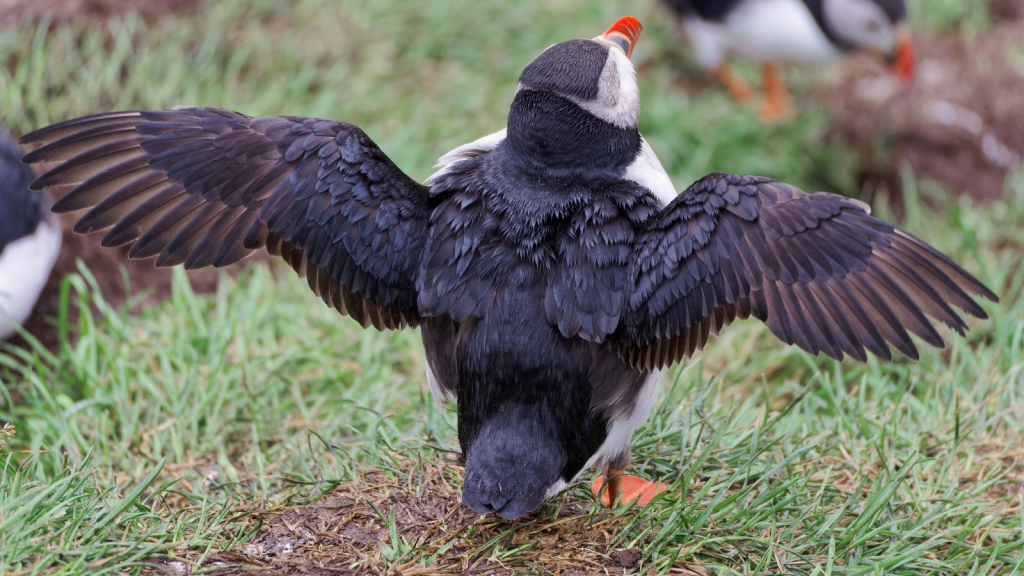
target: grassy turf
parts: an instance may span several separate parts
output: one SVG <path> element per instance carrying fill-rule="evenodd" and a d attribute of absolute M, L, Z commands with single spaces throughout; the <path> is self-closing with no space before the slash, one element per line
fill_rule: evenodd
<path fill-rule="evenodd" d="M 172 299 L 133 317 L 104 305 L 85 270 L 66 281 L 66 306 L 98 306 L 100 315 L 84 314 L 59 351 L 0 349 L 0 422 L 14 422 L 18 434 L 0 453 L 0 573 L 116 574 L 162 554 L 197 561 L 251 539 L 261 511 L 309 500 L 373 467 L 403 482 L 416 477 L 403 461 L 443 461 L 454 448 L 454 413 L 434 407 L 426 390 L 418 334 L 366 332 L 324 307 L 291 272 L 256 267 L 224 280 L 213 296 L 196 296 L 181 275 Z M 634 472 L 664 477 L 674 487 L 660 505 L 628 514 L 610 538 L 613 548 L 640 548 L 644 557 L 632 570 L 704 570 L 713 574 L 780 571 L 807 574 L 983 574 L 1019 572 L 1024 561 L 1024 415 L 1023 237 L 1024 178 L 1014 176 L 1004 200 L 981 208 L 954 200 L 907 174 L 906 228 L 965 263 L 1005 299 L 968 336 L 941 351 L 923 350 L 921 363 L 835 363 L 780 346 L 759 324 L 733 325 L 696 360 L 667 374 L 656 412 L 636 440 Z M 404 169 L 423 179 L 435 158 L 453 146 L 501 128 L 519 71 L 541 48 L 566 38 L 594 36 L 622 13 L 635 12 L 648 27 L 633 58 L 642 64 L 643 130 L 679 186 L 711 170 L 760 173 L 807 187 L 857 193 L 843 148 L 821 141 L 828 118 L 813 110 L 790 124 L 766 127 L 716 89 L 688 95 L 678 78 L 694 71 L 664 12 L 649 5 L 577 0 L 505 2 L 254 1 L 221 0 L 194 16 L 175 16 L 149 24 L 133 18 L 108 23 L 25 24 L 0 36 L 0 112 L 15 132 L 98 110 L 211 104 L 255 114 L 289 113 L 344 119 L 361 125 Z M 496 558 L 506 566 L 544 574 L 549 558 L 469 531 L 457 540 L 469 557 Z M 363 568 L 423 566 L 440 549 L 413 546 L 395 529 L 387 546 Z M 920 22 L 941 28 L 974 10 L 949 0 Z M 589 498 L 581 485 L 545 508 Z M 939 207 L 934 214 L 916 198 L 917 189 Z"/>

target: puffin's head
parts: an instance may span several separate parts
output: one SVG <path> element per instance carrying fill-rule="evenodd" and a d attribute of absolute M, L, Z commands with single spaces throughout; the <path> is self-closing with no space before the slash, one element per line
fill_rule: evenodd
<path fill-rule="evenodd" d="M 889 61 L 895 74 L 908 83 L 912 82 L 914 73 L 914 62 L 913 45 L 909 25 L 906 20 L 907 12 L 904 0 L 822 0 L 821 9 L 825 24 L 833 37 L 852 48 L 863 49 L 875 53 Z"/>
<path fill-rule="evenodd" d="M 618 20 L 602 35 L 592 39 L 580 39 L 563 42 L 549 47 L 522 72 L 519 81 L 519 92 L 528 91 L 548 92 L 569 100 L 598 118 L 619 128 L 632 129 L 636 127 L 640 108 L 640 102 L 634 67 L 629 59 L 642 29 L 640 22 L 631 15 Z"/>

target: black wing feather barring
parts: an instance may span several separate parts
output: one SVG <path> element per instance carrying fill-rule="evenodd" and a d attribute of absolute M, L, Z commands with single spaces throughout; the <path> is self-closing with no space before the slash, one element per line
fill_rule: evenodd
<path fill-rule="evenodd" d="M 865 349 L 886 360 L 892 357 L 889 345 L 915 360 L 919 355 L 907 331 L 940 348 L 944 342 L 927 317 L 939 320 L 963 336 L 966 325 L 951 305 L 981 319 L 988 316 L 969 294 L 999 301 L 991 291 L 947 257 L 911 235 L 870 215 L 866 204 L 831 193 L 809 193 L 767 178 L 713 173 L 693 185 L 644 226 L 638 237 L 628 277 L 633 288 L 617 334 L 624 358 L 634 367 L 656 369 L 678 361 L 706 343 L 708 336 L 738 318 L 755 317 L 763 321 L 776 336 L 815 355 L 820 352 L 841 360 L 845 354 L 865 362 Z"/>
<path fill-rule="evenodd" d="M 53 206 L 58 213 L 90 209 L 74 228 L 79 233 L 107 230 L 103 246 L 131 245 L 131 258 L 156 258 L 157 266 L 185 265 L 188 269 L 232 264 L 262 247 L 286 260 L 327 304 L 365 325 L 391 329 L 419 323 L 414 285 L 429 212 L 426 207 L 427 189 L 406 176 L 358 127 L 346 123 L 295 117 L 254 118 L 221 109 L 188 108 L 157 112 L 125 112 L 101 114 L 57 124 L 27 135 L 22 142 L 44 144 L 25 158 L 26 162 L 64 162 L 32 183 L 35 189 L 58 185 L 78 185 Z"/>

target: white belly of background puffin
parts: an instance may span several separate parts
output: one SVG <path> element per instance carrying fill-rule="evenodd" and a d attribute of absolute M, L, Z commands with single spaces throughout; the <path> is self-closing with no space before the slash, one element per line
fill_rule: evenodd
<path fill-rule="evenodd" d="M 54 214 L 47 212 L 45 217 L 39 223 L 34 233 L 10 243 L 0 253 L 0 340 L 10 339 L 15 333 L 15 327 L 24 323 L 28 318 L 48 278 L 60 250 L 62 235 L 59 218 Z"/>
<path fill-rule="evenodd" d="M 757 61 L 825 62 L 838 57 L 841 53 L 825 35 L 802 0 L 748 0 L 733 10 L 723 22 L 710 22 L 695 18 L 684 19 L 683 25 L 692 38 L 700 64 L 708 68 L 713 68 L 723 63 L 727 53 L 733 53 Z"/>

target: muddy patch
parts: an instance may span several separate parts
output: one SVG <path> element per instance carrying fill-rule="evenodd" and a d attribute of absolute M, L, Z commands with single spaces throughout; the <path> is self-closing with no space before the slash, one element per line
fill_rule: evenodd
<path fill-rule="evenodd" d="M 579 500 L 579 494 L 564 495 L 546 503 L 539 513 L 510 524 L 494 515 L 480 516 L 460 504 L 462 468 L 452 459 L 432 463 L 409 461 L 403 464 L 414 472 L 400 478 L 378 471 L 365 472 L 357 482 L 342 485 L 314 503 L 278 509 L 253 519 L 261 524 L 256 536 L 239 548 L 209 557 L 205 563 L 196 564 L 199 554 L 183 552 L 178 557 L 161 560 L 158 565 L 167 572 L 185 574 L 200 569 L 219 576 L 251 575 L 282 576 L 305 574 L 358 575 L 464 573 L 506 575 L 518 570 L 543 568 L 548 573 L 568 575 L 612 574 L 643 567 L 643 553 L 615 542 L 615 536 L 633 516 L 615 516 L 604 510 L 594 511 L 590 499 Z M 698 566 L 689 571 L 679 566 L 681 573 L 705 574 Z"/>
<path fill-rule="evenodd" d="M 116 308 L 124 306 L 129 296 L 133 298 L 133 313 L 168 298 L 172 290 L 172 270 L 167 268 L 157 269 L 151 260 L 129 260 L 127 247 L 105 248 L 100 245 L 103 233 L 84 235 L 72 233 L 73 227 L 82 214 L 62 214 L 63 243 L 53 270 L 31 316 L 24 327 L 47 347 L 53 349 L 59 344 L 59 337 L 56 320 L 59 316 L 62 283 L 67 275 L 79 273 L 79 259 L 95 278 L 97 286 L 108 304 Z M 199 293 L 211 293 L 217 288 L 218 271 L 206 268 L 187 272 L 193 290 Z M 69 319 L 72 326 L 77 320 L 76 294 L 72 290 L 69 308 Z M 265 261 L 262 251 L 245 260 L 245 265 L 255 261 Z M 238 270 L 238 264 L 226 270 Z M 56 197 L 61 196 L 64 191 L 57 191 Z"/>
<path fill-rule="evenodd" d="M 57 22 L 63 22 L 77 18 L 83 18 L 95 20 L 104 20 L 112 16 L 133 12 L 137 12 L 150 21 L 170 13 L 187 13 L 194 12 L 200 4 L 202 0 L 0 0 L 0 23 L 11 25 L 23 19 L 38 20 L 46 16 Z"/>
<path fill-rule="evenodd" d="M 872 58 L 864 56 L 848 59 L 843 81 L 812 96 L 834 114 L 833 135 L 848 142 L 863 158 L 862 183 L 877 182 L 899 191 L 899 167 L 909 163 L 917 176 L 938 181 L 955 193 L 986 199 L 1001 197 L 1006 174 L 1020 167 L 1024 150 L 1024 73 L 1019 43 L 1024 27 L 1015 22 L 1004 22 L 978 37 L 919 35 L 915 42 L 918 59 L 916 82 L 909 90 L 883 71 Z M 1022 3 L 1004 2 L 1006 15 L 1016 14 Z"/>
<path fill-rule="evenodd" d="M 989 4 L 990 11 L 995 18 L 1002 21 L 1020 21 L 1024 20 L 1024 0 L 991 0 Z"/>

